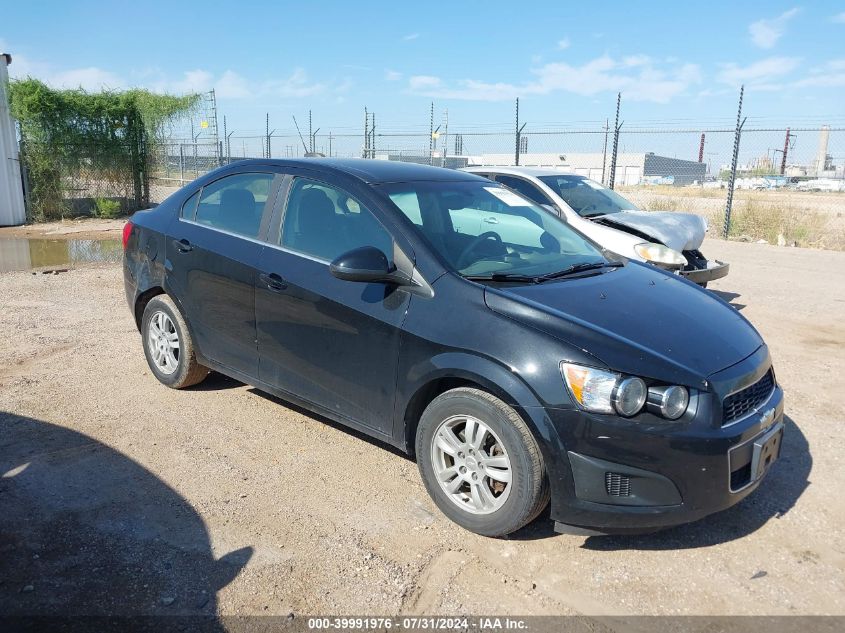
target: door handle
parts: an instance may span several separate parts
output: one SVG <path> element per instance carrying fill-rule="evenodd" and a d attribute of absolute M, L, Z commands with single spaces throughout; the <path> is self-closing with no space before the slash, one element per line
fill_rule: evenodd
<path fill-rule="evenodd" d="M 260 280 L 272 291 L 277 292 L 283 291 L 287 288 L 287 284 L 277 273 L 261 273 L 259 276 Z"/>
<path fill-rule="evenodd" d="M 483 222 L 490 224 L 498 224 L 499 222 L 497 218 L 491 216 L 491 217 L 484 218 Z"/>
<path fill-rule="evenodd" d="M 186 253 L 192 251 L 193 247 L 189 241 L 185 239 L 178 240 L 174 239 L 173 243 L 178 252 L 182 253 Z"/>

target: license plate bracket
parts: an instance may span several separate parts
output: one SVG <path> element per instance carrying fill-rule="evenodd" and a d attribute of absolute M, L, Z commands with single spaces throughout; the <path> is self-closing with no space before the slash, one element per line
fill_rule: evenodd
<path fill-rule="evenodd" d="M 777 424 L 771 429 L 763 435 L 754 441 L 751 465 L 751 481 L 756 481 L 763 477 L 774 462 L 779 458 L 781 450 L 783 433 L 783 422 Z"/>

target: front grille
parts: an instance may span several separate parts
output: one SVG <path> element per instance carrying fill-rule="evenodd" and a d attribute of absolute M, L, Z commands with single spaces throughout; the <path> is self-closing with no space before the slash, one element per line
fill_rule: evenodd
<path fill-rule="evenodd" d="M 605 482 L 606 492 L 609 496 L 622 497 L 627 497 L 631 495 L 631 490 L 630 479 L 627 475 L 609 472 L 605 472 Z"/>
<path fill-rule="evenodd" d="M 722 426 L 727 425 L 741 418 L 759 407 L 770 395 L 774 387 L 774 377 L 771 367 L 763 377 L 753 384 L 727 397 L 723 402 L 723 411 Z"/>

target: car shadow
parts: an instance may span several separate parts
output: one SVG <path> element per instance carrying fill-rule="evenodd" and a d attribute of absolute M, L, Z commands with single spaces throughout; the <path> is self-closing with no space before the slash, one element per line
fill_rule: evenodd
<path fill-rule="evenodd" d="M 123 454 L 90 437 L 61 426 L 7 412 L 0 412 L 0 569 L 0 612 L 6 617 L 112 616 L 116 617 L 178 615 L 202 620 L 204 631 L 226 630 L 216 619 L 217 592 L 235 578 L 250 559 L 252 547 L 243 547 L 215 559 L 204 521 L 190 503 L 151 472 Z"/>
<path fill-rule="evenodd" d="M 741 296 L 739 293 L 724 291 L 710 290 L 710 292 L 719 297 L 733 307 L 739 311 L 745 308 L 748 304 L 738 303 L 733 300 Z"/>
<path fill-rule="evenodd" d="M 235 379 L 212 370 L 207 377 L 201 382 L 188 388 L 193 391 L 218 391 L 236 388 L 245 384 Z"/>

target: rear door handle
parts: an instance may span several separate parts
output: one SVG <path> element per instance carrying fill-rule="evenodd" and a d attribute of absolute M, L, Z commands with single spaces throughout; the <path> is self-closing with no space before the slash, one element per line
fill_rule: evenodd
<path fill-rule="evenodd" d="M 178 252 L 182 253 L 186 253 L 192 251 L 193 247 L 189 241 L 185 239 L 178 240 L 174 239 L 173 243 Z"/>
<path fill-rule="evenodd" d="M 483 221 L 489 224 L 498 224 L 499 222 L 497 218 L 491 216 L 491 217 L 484 218 L 484 220 Z"/>
<path fill-rule="evenodd" d="M 261 273 L 259 276 L 260 280 L 272 291 L 277 292 L 281 292 L 287 288 L 287 284 L 277 273 Z"/>

